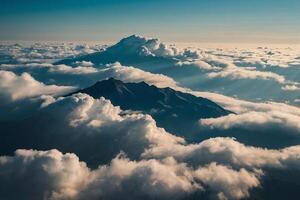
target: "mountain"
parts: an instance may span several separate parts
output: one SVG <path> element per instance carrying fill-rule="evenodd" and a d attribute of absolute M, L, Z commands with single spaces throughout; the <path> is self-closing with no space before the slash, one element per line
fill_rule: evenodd
<path fill-rule="evenodd" d="M 183 86 L 193 89 L 200 90 L 203 85 L 201 81 L 205 79 L 198 66 L 183 67 L 177 64 L 179 62 L 190 61 L 198 57 L 197 53 L 191 51 L 187 49 L 180 50 L 173 46 L 164 44 L 158 39 L 151 39 L 136 35 L 133 35 L 122 39 L 117 43 L 101 51 L 90 54 L 73 57 L 61 60 L 53 64 L 65 64 L 71 66 L 76 66 L 76 62 L 88 61 L 93 63 L 96 67 L 101 68 L 103 65 L 118 62 L 125 66 L 132 66 L 148 72 L 165 75 L 171 77 Z M 215 85 L 213 82 L 208 85 Z"/>
<path fill-rule="evenodd" d="M 187 137 L 187 134 L 194 132 L 192 128 L 197 126 L 198 120 L 204 118 L 213 118 L 223 116 L 232 113 L 224 109 L 215 103 L 207 99 L 193 96 L 193 95 L 176 91 L 170 88 L 158 88 L 152 85 L 149 85 L 144 82 L 136 83 L 125 83 L 119 80 L 112 78 L 106 80 L 100 81 L 90 87 L 78 91 L 71 94 L 78 93 L 85 93 L 95 98 L 105 97 L 110 100 L 113 104 L 121 107 L 121 109 L 126 110 L 139 111 L 151 115 L 156 121 L 159 126 L 174 134 Z"/>
<path fill-rule="evenodd" d="M 91 54 L 80 56 L 73 58 L 69 58 L 59 61 L 53 64 L 63 64 L 72 65 L 79 61 L 89 61 L 97 65 L 106 64 L 115 62 L 119 62 L 125 65 L 130 65 L 141 64 L 145 63 L 160 64 L 161 62 L 173 64 L 174 60 L 174 57 L 177 53 L 177 49 L 169 47 L 157 39 L 149 39 L 136 35 L 132 35 L 121 40 L 116 44 L 113 45 L 102 51 L 96 52 Z"/>

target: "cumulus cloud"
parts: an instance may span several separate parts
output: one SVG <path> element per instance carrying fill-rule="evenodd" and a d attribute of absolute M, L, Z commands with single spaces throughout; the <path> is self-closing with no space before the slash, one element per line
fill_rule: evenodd
<path fill-rule="evenodd" d="M 208 74 L 209 79 L 210 78 L 222 78 L 227 77 L 231 79 L 256 79 L 273 80 L 281 84 L 285 83 L 286 82 L 285 77 L 272 72 L 269 72 L 257 71 L 255 67 L 238 67 L 232 63 L 226 62 L 224 62 L 225 67 L 220 71 L 216 72 L 212 72 Z"/>
<path fill-rule="evenodd" d="M 166 199 L 181 199 L 190 195 L 197 191 L 201 192 L 205 191 L 204 186 L 210 188 L 214 195 L 220 199 L 238 199 L 249 196 L 248 189 L 259 186 L 259 174 L 249 172 L 243 169 L 236 171 L 225 166 L 215 164 L 215 163 L 195 169 L 190 168 L 183 163 L 178 163 L 172 158 L 168 158 L 161 160 L 149 159 L 151 160 L 131 161 L 125 157 L 120 155 L 113 159 L 110 165 L 104 165 L 94 170 L 89 169 L 84 162 L 80 162 L 78 157 L 74 154 L 63 154 L 56 150 L 45 151 L 23 150 L 17 150 L 14 156 L 4 156 L 0 157 L 0 173 L 2 189 L 0 189 L 0 197 L 7 199 L 21 198 L 24 199 L 52 199 L 56 200 L 65 199 L 117 199 L 122 198 L 129 199 L 151 199 L 155 198 Z"/>
<path fill-rule="evenodd" d="M 285 49 L 279 49 L 267 51 L 261 51 L 257 49 L 246 49 L 238 48 L 234 49 L 216 48 L 208 50 L 201 48 L 196 51 L 198 56 L 194 59 L 187 57 L 180 58 L 176 65 L 181 66 L 190 66 L 197 67 L 202 70 L 202 74 L 205 73 L 209 79 L 218 78 L 233 80 L 241 80 L 245 79 L 250 80 L 271 80 L 283 85 L 281 89 L 285 91 L 297 90 L 297 86 L 298 82 L 292 81 L 294 78 L 292 74 L 297 73 L 288 68 L 292 66 L 297 66 L 297 61 L 295 60 L 296 54 L 296 49 L 291 49 L 294 51 L 288 51 Z M 277 73 L 282 71 L 266 66 L 274 66 L 285 69 L 284 73 Z"/>
<path fill-rule="evenodd" d="M 249 196 L 252 188 L 261 186 L 260 180 L 264 175 L 264 171 L 271 168 L 290 169 L 299 169 L 300 165 L 300 147 L 296 146 L 278 150 L 270 150 L 246 146 L 230 138 L 213 138 L 197 144 L 186 145 L 182 144 L 176 144 L 172 146 L 165 145 L 152 147 L 143 155 L 144 159 L 133 161 L 128 159 L 125 154 L 120 154 L 107 165 L 101 165 L 95 169 L 91 169 L 74 154 L 63 154 L 56 150 L 45 151 L 23 150 L 17 150 L 14 156 L 0 156 L 0 185 L 4 185 L 0 191 L 0 196 L 6 199 L 12 199 L 21 197 L 25 199 L 38 199 L 42 197 L 46 199 L 117 199 L 121 197 L 133 199 L 150 199 L 154 198 L 167 199 L 173 198 L 178 199 L 187 198 L 198 193 L 203 193 L 213 198 L 221 199 L 241 199 Z M 35 189 L 31 190 L 34 184 Z"/>
<path fill-rule="evenodd" d="M 0 157 L 0 175 L 1 179 L 0 184 L 0 195 L 1 199 L 56 199 L 54 200 L 63 199 L 75 199 L 79 192 L 88 182 L 91 177 L 90 172 L 85 163 L 80 162 L 77 156 L 73 154 L 63 154 L 56 150 L 45 151 L 23 150 L 17 150 L 13 157 L 5 156 Z"/>
<path fill-rule="evenodd" d="M 177 198 L 184 198 L 199 192 L 204 193 L 218 199 L 238 199 L 249 197 L 251 188 L 259 187 L 264 172 L 270 168 L 281 169 L 300 169 L 300 146 L 295 146 L 277 150 L 271 150 L 244 145 L 230 138 L 212 138 L 199 143 L 191 144 L 186 144 L 183 138 L 174 136 L 157 127 L 154 120 L 148 115 L 125 113 L 103 98 L 95 99 L 85 94 L 76 94 L 69 97 L 61 97 L 54 101 L 50 99 L 43 109 L 44 115 L 39 115 L 40 120 L 35 122 L 35 126 L 39 131 L 33 137 L 29 136 L 34 130 L 28 130 L 26 137 L 32 138 L 32 143 L 26 147 L 37 148 L 35 139 L 43 144 L 43 148 L 54 147 L 67 152 L 74 152 L 86 163 L 80 162 L 74 154 L 62 154 L 57 151 L 18 151 L 14 157 L 0 157 L 0 171 L 9 169 L 8 173 L 0 173 L 4 180 L 3 184 L 12 183 L 18 184 L 21 189 L 27 189 L 21 185 L 24 177 L 31 177 L 32 184 L 40 184 L 39 188 L 26 194 L 33 197 L 45 196 L 51 199 L 97 199 L 101 198 L 112 199 L 117 199 L 122 196 L 133 199 L 148 198 L 160 198 L 164 199 Z M 120 155 L 113 159 L 110 164 L 102 165 L 96 168 L 94 164 L 107 163 L 120 151 L 124 151 L 129 158 Z M 13 195 L 1 190 L 2 195 Z M 40 180 L 41 174 L 48 179 Z M 24 194 L 23 190 L 15 195 Z M 36 181 L 45 181 L 49 185 Z M 92 163 L 93 169 L 87 168 Z M 23 173 L 19 174 L 20 169 L 24 169 Z M 16 179 L 9 179 L 12 175 Z M 45 116 L 51 117 L 49 121 Z M 54 127 L 55 132 L 50 130 Z M 22 130 L 22 126 L 17 125 Z"/>
<path fill-rule="evenodd" d="M 20 76 L 15 74 L 15 73 L 9 71 L 5 71 L 1 70 L 0 73 L 0 93 L 1 99 L 4 99 L 4 101 L 9 102 L 18 100 L 26 98 L 34 97 L 46 94 L 56 95 L 70 92 L 74 90 L 76 88 L 68 86 L 46 85 L 34 79 L 30 74 L 26 73 L 21 74 Z"/>
<path fill-rule="evenodd" d="M 25 42 L 17 43 L 7 42 L 7 43 L 0 45 L 0 50 L 1 54 L 7 56 L 9 59 L 1 59 L 0 63 L 9 64 L 17 64 L 36 63 L 53 62 L 53 61 L 65 58 L 72 56 L 88 54 L 89 53 L 93 53 L 102 49 L 103 49 L 104 45 L 98 44 L 89 45 L 83 44 L 68 43 L 48 42 L 41 42 L 31 43 Z"/>
<path fill-rule="evenodd" d="M 288 113 L 296 115 L 300 115 L 300 110 L 298 107 L 290 105 L 283 103 L 271 102 L 273 101 L 265 102 L 253 102 L 245 100 L 240 100 L 240 99 L 227 96 L 220 94 L 208 92 L 201 92 L 186 90 L 188 92 L 195 95 L 196 96 L 201 96 L 210 99 L 215 102 L 223 106 L 227 109 L 237 113 L 243 113 L 253 111 L 261 112 L 276 111 L 284 113 Z"/>
<path fill-rule="evenodd" d="M 174 159 L 171 158 L 160 161 L 156 160 L 151 160 L 131 161 L 126 158 L 118 156 L 118 157 L 112 160 L 110 166 L 101 166 L 98 170 L 99 178 L 89 186 L 82 196 L 83 198 L 85 195 L 90 199 L 96 199 L 100 197 L 107 199 L 116 199 L 120 198 L 131 199 L 151 199 L 155 198 L 166 199 L 180 199 L 188 195 L 197 190 L 201 189 L 201 185 L 193 182 L 193 171 L 184 164 L 177 163 Z"/>
<path fill-rule="evenodd" d="M 273 140 L 275 146 L 287 145 L 284 141 L 286 140 L 290 142 L 294 141 L 294 145 L 300 136 L 300 128 L 298 122 L 300 118 L 300 111 L 299 107 L 290 105 L 284 103 L 268 102 L 252 102 L 238 99 L 214 93 L 202 92 L 191 92 L 197 96 L 201 96 L 210 99 L 229 110 L 236 112 L 227 116 L 213 119 L 201 119 L 199 125 L 206 130 L 217 131 L 227 131 L 226 134 L 229 134 L 235 131 L 239 132 L 239 134 L 234 136 L 236 137 L 240 134 L 247 133 L 249 138 L 252 135 L 258 137 L 265 135 L 274 137 Z M 271 144 L 271 141 L 266 141 L 264 145 Z M 278 136 L 282 139 L 277 140 L 274 138 Z M 290 137 L 294 138 L 293 140 L 289 140 Z"/>
<path fill-rule="evenodd" d="M 168 87 L 175 88 L 177 87 L 177 83 L 171 78 L 167 76 L 160 74 L 156 74 L 148 72 L 129 66 L 123 66 L 119 63 L 113 63 L 115 64 L 107 65 L 107 69 L 101 70 L 101 73 L 105 73 L 105 77 L 112 77 L 116 79 L 120 80 L 124 82 L 141 82 L 143 81 L 147 83 L 147 84 L 154 85 L 157 87 L 161 88 Z"/>
<path fill-rule="evenodd" d="M 294 47 L 293 48 L 289 47 L 287 48 L 283 46 L 278 46 L 280 47 L 275 47 L 255 48 L 251 48 L 246 51 L 236 51 L 236 58 L 242 58 L 236 62 L 242 64 L 247 64 L 260 66 L 264 68 L 269 67 L 285 68 L 292 67 L 299 65 L 299 61 L 297 60 L 298 54 L 298 48 Z M 240 56 L 243 55 L 245 56 Z"/>
<path fill-rule="evenodd" d="M 145 38 L 141 36 L 135 35 L 133 35 L 123 39 L 112 49 L 109 50 L 113 51 L 117 51 L 119 49 L 127 49 L 127 51 L 122 53 L 129 54 L 134 54 L 144 56 L 163 56 L 161 57 L 170 56 L 174 56 L 178 54 L 178 50 L 175 48 L 170 47 L 161 42 L 157 39 L 151 39 Z"/>
<path fill-rule="evenodd" d="M 78 61 L 75 63 L 77 66 L 90 67 L 94 66 L 94 64 L 92 62 L 88 61 Z"/>
<path fill-rule="evenodd" d="M 286 86 L 282 87 L 282 90 L 289 91 L 295 91 L 300 90 L 300 88 L 295 84 L 291 85 L 284 85 Z"/>
<path fill-rule="evenodd" d="M 167 144 L 177 142 L 184 143 L 184 139 L 172 135 L 168 133 L 163 129 L 157 127 L 155 122 L 151 116 L 142 114 L 133 114 L 122 115 L 122 110 L 117 106 L 112 105 L 110 101 L 102 97 L 100 99 L 96 99 L 86 94 L 75 94 L 69 97 L 62 97 L 57 99 L 56 101 L 45 108 L 47 113 L 53 113 L 54 116 L 60 117 L 63 121 L 67 121 L 70 126 L 78 128 L 83 127 L 94 128 L 90 130 L 103 135 L 106 130 L 110 132 L 106 133 L 109 134 L 114 138 L 114 136 L 119 137 L 123 134 L 125 142 L 129 147 L 131 142 L 133 147 L 135 142 L 146 145 L 147 143 L 152 145 Z M 113 132 L 109 131 L 112 128 Z M 100 130 L 102 126 L 104 129 Z"/>
<path fill-rule="evenodd" d="M 176 65 L 181 66 L 194 66 L 200 69 L 205 70 L 213 71 L 217 70 L 221 70 L 221 68 L 216 66 L 214 66 L 202 60 L 190 60 L 192 61 L 186 60 L 188 61 L 180 61 L 176 63 Z"/>
<path fill-rule="evenodd" d="M 200 120 L 200 124 L 214 129 L 227 129 L 236 128 L 249 129 L 253 131 L 265 129 L 270 130 L 282 129 L 286 130 L 286 134 L 295 134 L 300 137 L 300 126 L 299 124 L 300 116 L 287 113 L 277 112 L 276 111 L 270 112 L 256 112 L 252 111 L 254 112 L 249 112 L 236 115 L 237 114 L 230 114 L 230 115 L 218 118 L 202 119 Z"/>
<path fill-rule="evenodd" d="M 60 74 L 87 74 L 96 73 L 98 70 L 96 68 L 92 67 L 94 65 L 90 62 L 85 63 L 85 61 L 75 63 L 78 64 L 76 67 L 74 67 L 62 64 L 58 65 L 54 65 L 50 63 L 36 63 L 16 64 L 2 64 L 1 63 L 0 68 L 7 70 L 14 70 L 20 68 L 26 69 L 28 71 L 33 71 L 39 69 L 47 69 L 48 72 Z M 81 64 L 83 65 L 78 65 Z"/>
<path fill-rule="evenodd" d="M 260 185 L 258 178 L 260 174 L 259 172 L 255 173 L 249 173 L 247 170 L 243 169 L 236 171 L 232 169 L 225 166 L 219 165 L 213 163 L 204 168 L 196 169 L 195 176 L 205 184 L 209 186 L 209 187 L 215 194 L 217 198 L 221 200 L 230 199 L 241 199 L 249 196 L 249 189 L 256 187 Z"/>
<path fill-rule="evenodd" d="M 98 70 L 96 68 L 89 66 L 81 66 L 73 67 L 61 64 L 62 65 L 52 65 L 49 69 L 48 71 L 53 73 L 70 74 L 87 74 L 96 73 Z"/>
<path fill-rule="evenodd" d="M 39 75 L 40 74 L 46 73 L 47 76 L 52 75 L 55 79 L 55 75 L 63 75 L 64 79 L 68 80 L 71 79 L 71 80 L 76 79 L 76 84 L 82 85 L 86 85 L 86 81 L 87 83 L 92 84 L 95 82 L 106 79 L 110 77 L 120 80 L 124 82 L 141 82 L 143 81 L 150 85 L 154 85 L 160 88 L 169 87 L 177 88 L 177 83 L 173 79 L 165 75 L 148 72 L 142 70 L 131 66 L 124 66 L 118 62 L 109 64 L 97 67 L 85 66 L 79 66 L 74 67 L 62 64 L 56 65 L 47 63 L 37 64 L 33 63 L 21 65 L 1 65 L 1 69 L 12 70 L 16 69 L 19 70 L 20 68 L 26 71 L 34 72 Z M 42 72 L 38 70 L 47 70 Z M 77 80 L 79 76 L 81 78 Z"/>
<path fill-rule="evenodd" d="M 1 148 L 11 152 L 23 137 L 29 137 L 33 140 L 25 141 L 20 145 L 24 148 L 38 148 L 42 144 L 43 148 L 56 148 L 60 150 L 73 152 L 77 154 L 91 165 L 93 166 L 110 161 L 111 158 L 122 150 L 131 158 L 137 159 L 146 147 L 164 144 L 181 143 L 185 142 L 184 138 L 177 137 L 156 126 L 156 123 L 151 116 L 142 114 L 129 113 L 125 113 L 118 107 L 113 106 L 110 101 L 103 98 L 95 99 L 88 95 L 79 93 L 69 97 L 62 97 L 53 102 L 53 99 L 46 98 L 39 113 L 35 116 L 20 122 L 12 128 L 7 124 L 2 125 L 2 129 L 7 133 L 2 140 L 8 142 Z M 21 134 L 24 127 L 27 127 L 28 135 Z M 28 128 L 28 123 L 37 125 L 34 128 Z"/>
<path fill-rule="evenodd" d="M 300 165 L 300 153 L 300 146 L 293 146 L 277 150 L 272 150 L 244 145 L 231 138 L 220 138 L 212 138 L 196 144 L 179 144 L 173 145 L 170 149 L 170 146 L 159 146 L 147 149 L 143 154 L 143 158 L 163 158 L 167 156 L 173 157 L 180 162 L 184 162 L 194 166 L 204 165 L 215 162 L 221 165 L 228 165 L 236 169 L 244 168 L 248 170 L 252 170 L 259 169 L 266 170 L 270 168 L 287 169 L 299 169 Z"/>

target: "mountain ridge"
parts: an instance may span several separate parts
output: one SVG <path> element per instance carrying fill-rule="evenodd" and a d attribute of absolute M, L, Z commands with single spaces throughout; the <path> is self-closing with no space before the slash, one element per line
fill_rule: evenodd
<path fill-rule="evenodd" d="M 115 106 L 120 106 L 122 110 L 129 110 L 142 112 L 151 115 L 156 121 L 159 126 L 165 128 L 166 130 L 181 136 L 186 135 L 192 126 L 196 128 L 199 119 L 220 117 L 232 113 L 210 100 L 174 90 L 168 87 L 164 88 L 158 88 L 153 85 L 149 85 L 143 81 L 138 83 L 125 83 L 119 80 L 112 78 L 110 78 L 105 80 L 99 81 L 93 85 L 84 89 L 79 90 L 69 94 L 68 96 L 77 93 L 85 93 L 95 98 L 105 97 L 105 98 L 110 100 Z"/>

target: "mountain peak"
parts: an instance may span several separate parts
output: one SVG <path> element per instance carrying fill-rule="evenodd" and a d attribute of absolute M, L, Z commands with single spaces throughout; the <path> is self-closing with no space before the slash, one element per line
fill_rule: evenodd
<path fill-rule="evenodd" d="M 123 84 L 123 82 L 119 80 L 114 78 L 115 77 L 111 77 L 105 80 L 99 81 L 97 82 L 99 83 L 107 82 L 110 83 L 119 84 Z"/>
<path fill-rule="evenodd" d="M 157 122 L 159 126 L 164 128 L 171 132 L 181 135 L 185 134 L 186 130 L 190 130 L 190 128 L 197 125 L 199 119 L 204 118 L 210 118 L 223 116 L 229 114 L 230 112 L 224 109 L 215 103 L 207 99 L 191 95 L 191 94 L 179 92 L 170 88 L 158 88 L 152 85 L 151 86 L 144 82 L 136 83 L 126 83 L 114 78 L 110 78 L 99 82 L 98 82 L 90 87 L 76 92 L 85 93 L 95 98 L 105 97 L 105 98 L 110 100 L 115 106 L 120 106 L 122 110 L 130 110 L 139 111 L 151 115 Z"/>
<path fill-rule="evenodd" d="M 90 61 L 94 63 L 94 64 L 103 63 L 121 62 L 126 64 L 127 63 L 142 61 L 146 58 L 150 60 L 158 58 L 166 58 L 170 56 L 178 55 L 178 50 L 163 43 L 158 39 L 147 38 L 137 35 L 132 35 L 122 39 L 117 43 L 109 47 L 103 51 L 98 52 L 74 58 L 70 58 L 56 62 L 55 64 L 66 64 L 71 65 L 77 61 Z"/>
<path fill-rule="evenodd" d="M 121 39 L 118 43 L 112 46 L 109 50 L 112 51 L 117 51 L 124 54 L 137 55 L 147 56 L 148 55 L 153 55 L 153 51 L 159 47 L 160 45 L 160 43 L 158 39 L 150 39 L 137 35 L 131 35 L 131 36 Z"/>
<path fill-rule="evenodd" d="M 119 43 L 121 42 L 122 43 L 126 43 L 130 44 L 138 42 L 139 43 L 143 43 L 147 41 L 148 39 L 144 37 L 139 35 L 138 35 L 135 34 L 131 35 L 122 39 L 121 39 Z"/>
<path fill-rule="evenodd" d="M 112 77 L 109 77 L 111 78 L 105 80 L 99 81 L 95 84 L 87 89 L 89 89 L 89 92 L 91 92 L 95 95 L 100 92 L 100 93 L 103 92 L 107 91 L 108 93 L 109 91 L 113 92 L 113 91 L 118 93 L 119 94 L 123 94 L 125 91 L 130 93 L 126 87 L 125 83 L 119 80 Z"/>

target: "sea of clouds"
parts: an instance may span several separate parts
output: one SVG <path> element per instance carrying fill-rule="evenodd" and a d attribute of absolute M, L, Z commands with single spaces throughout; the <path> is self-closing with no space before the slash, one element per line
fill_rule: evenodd
<path fill-rule="evenodd" d="M 274 182 L 268 182 L 268 176 L 280 181 L 281 177 L 275 174 L 286 173 L 292 185 L 299 185 L 300 171 L 300 78 L 300 51 L 295 47 L 284 46 L 278 47 L 259 46 L 248 48 L 208 48 L 196 46 L 180 48 L 162 43 L 156 39 L 149 39 L 138 36 L 130 36 L 111 48 L 105 45 L 65 43 L 4 43 L 0 45 L 0 128 L 1 132 L 0 163 L 0 199 L 49 199 L 53 200 L 76 199 L 190 199 L 198 198 L 211 199 L 243 199 L 257 195 L 265 198 L 264 189 Z M 80 93 L 69 96 L 64 95 L 111 77 L 124 81 L 137 83 L 142 81 L 160 88 L 169 87 L 179 91 L 210 99 L 234 113 L 219 118 L 199 119 L 199 134 L 206 134 L 207 138 L 188 143 L 183 136 L 176 136 L 159 127 L 150 115 L 125 111 L 104 98 L 95 99 L 89 95 Z M 114 55 L 121 55 L 119 61 L 98 63 L 89 60 L 75 61 L 71 63 L 56 63 L 60 60 L 81 57 L 91 53 L 108 51 Z M 144 62 L 135 64 L 136 59 Z"/>

